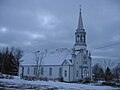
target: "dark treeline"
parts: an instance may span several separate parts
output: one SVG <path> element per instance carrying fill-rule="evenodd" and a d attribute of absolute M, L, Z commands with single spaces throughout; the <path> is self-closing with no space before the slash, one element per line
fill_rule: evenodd
<path fill-rule="evenodd" d="M 21 59 L 23 55 L 23 51 L 19 48 L 15 48 L 13 47 L 9 48 L 7 47 L 0 50 L 0 72 L 6 74 L 14 75 L 18 75 L 18 71 L 20 62 L 20 58 Z"/>
<path fill-rule="evenodd" d="M 110 69 L 109 67 L 108 67 L 104 69 L 103 68 L 100 64 L 95 64 L 93 67 L 94 80 L 101 80 L 110 81 L 114 80 L 119 82 L 120 76 L 119 78 L 120 72 L 120 62 L 119 64 L 115 66 L 115 67 Z"/>

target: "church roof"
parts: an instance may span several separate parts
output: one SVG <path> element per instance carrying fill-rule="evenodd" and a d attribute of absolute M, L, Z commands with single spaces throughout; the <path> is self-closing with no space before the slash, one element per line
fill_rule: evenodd
<path fill-rule="evenodd" d="M 68 60 L 71 59 L 71 55 L 65 52 L 57 52 L 52 54 L 50 53 L 49 52 L 43 60 L 43 65 L 61 65 L 62 64 L 64 60 Z"/>
<path fill-rule="evenodd" d="M 72 56 L 71 55 L 71 54 L 63 50 L 59 50 L 57 51 L 49 51 L 51 52 L 48 51 L 45 56 L 42 60 L 42 65 L 60 65 L 65 61 L 63 60 L 67 60 L 69 63 Z M 28 58 L 24 58 L 24 62 L 20 63 L 23 65 L 36 65 L 35 56 L 33 53 L 25 56 Z M 31 58 L 28 60 L 26 59 Z M 39 58 L 40 58 L 40 57 L 39 56 Z M 29 61 L 29 62 L 28 63 L 28 61 Z M 70 64 L 71 66 L 71 63 Z"/>

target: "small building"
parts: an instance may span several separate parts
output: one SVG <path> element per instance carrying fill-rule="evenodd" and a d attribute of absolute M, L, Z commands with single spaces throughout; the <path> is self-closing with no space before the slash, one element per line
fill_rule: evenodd
<path fill-rule="evenodd" d="M 26 76 L 36 76 L 37 74 L 41 77 L 45 77 L 51 79 L 52 77 L 52 79 L 60 77 L 62 77 L 64 81 L 69 82 L 73 82 L 78 81 L 86 77 L 88 77 L 92 78 L 91 62 L 92 58 L 91 57 L 91 53 L 87 50 L 86 35 L 85 28 L 84 30 L 82 18 L 81 8 L 80 8 L 78 24 L 78 26 L 75 33 L 75 43 L 72 50 L 72 53 L 68 55 L 67 56 L 64 52 L 58 53 L 58 56 L 55 56 L 56 54 L 47 55 L 46 57 L 48 58 L 44 58 L 44 63 L 42 64 L 38 67 L 37 66 L 35 65 L 21 65 L 19 68 L 19 75 Z M 53 62 L 55 64 L 50 64 L 50 63 L 46 64 L 45 63 L 45 61 L 51 60 L 51 62 L 52 63 L 53 58 L 56 62 L 57 63 Z M 38 74 L 38 69 L 39 68 L 40 68 L 39 71 L 40 70 Z M 64 55 L 61 55 L 62 54 Z"/>

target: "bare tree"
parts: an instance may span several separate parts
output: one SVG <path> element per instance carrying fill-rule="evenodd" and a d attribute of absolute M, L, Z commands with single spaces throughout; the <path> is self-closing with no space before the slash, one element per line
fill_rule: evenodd
<path fill-rule="evenodd" d="M 42 51 L 33 52 L 35 53 L 35 56 L 36 60 L 35 58 L 36 62 L 36 74 L 37 78 L 39 78 L 41 73 L 40 74 L 41 70 L 41 65 L 43 60 L 47 53 L 47 48 L 46 50 L 42 52 Z"/>
<path fill-rule="evenodd" d="M 120 63 L 118 63 L 113 69 L 113 77 L 117 79 L 117 82 L 119 82 L 120 74 Z"/>
<path fill-rule="evenodd" d="M 111 61 L 113 60 L 109 58 L 102 58 L 101 61 L 101 65 L 104 71 L 108 68 L 106 67 L 109 67 L 111 69 L 115 67 L 115 62 Z"/>

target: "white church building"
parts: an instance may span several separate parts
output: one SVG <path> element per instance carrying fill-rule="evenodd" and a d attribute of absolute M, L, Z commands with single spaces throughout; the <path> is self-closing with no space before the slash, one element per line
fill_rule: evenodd
<path fill-rule="evenodd" d="M 46 55 L 42 61 L 44 62 L 39 65 L 21 65 L 19 68 L 19 75 L 26 76 L 33 76 L 33 77 L 37 75 L 41 77 L 45 77 L 49 79 L 53 79 L 55 78 L 62 77 L 64 81 L 69 82 L 73 82 L 81 80 L 86 77 L 88 77 L 92 78 L 92 74 L 91 61 L 92 60 L 90 52 L 87 50 L 86 35 L 85 28 L 84 30 L 82 19 L 82 17 L 81 8 L 79 14 L 78 26 L 75 32 L 75 43 L 70 54 L 66 54 L 66 52 L 64 52 L 68 49 L 62 51 L 54 52 L 50 52 L 53 54 L 47 53 Z M 38 74 L 38 68 L 40 69 Z"/>

